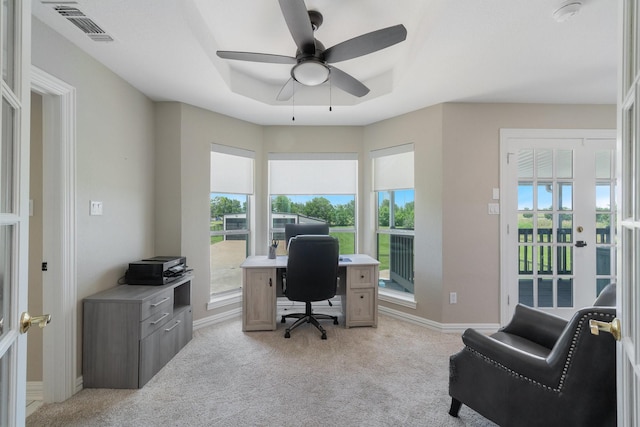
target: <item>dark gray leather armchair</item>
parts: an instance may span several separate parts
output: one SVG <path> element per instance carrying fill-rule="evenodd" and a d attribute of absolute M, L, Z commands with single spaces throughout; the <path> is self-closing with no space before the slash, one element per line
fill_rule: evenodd
<path fill-rule="evenodd" d="M 328 235 L 299 235 L 290 239 L 286 276 L 283 279 L 283 293 L 289 300 L 305 302 L 305 313 L 294 313 L 282 316 L 281 323 L 286 323 L 286 318 L 294 318 L 298 319 L 285 331 L 285 338 L 290 338 L 290 331 L 306 322 L 313 324 L 321 333 L 321 339 L 327 339 L 326 330 L 319 324 L 318 320 L 323 319 L 333 320 L 333 324 L 338 324 L 337 316 L 313 313 L 311 302 L 328 300 L 336 295 L 338 275 L 339 243 L 337 239 Z"/>
<path fill-rule="evenodd" d="M 465 348 L 450 357 L 449 395 L 453 398 L 449 414 L 457 417 L 462 403 L 501 426 L 616 426 L 616 348 L 614 338 L 609 334 L 591 335 L 589 321 L 611 322 L 615 317 L 615 284 L 610 284 L 603 290 L 593 306 L 581 309 L 568 321 L 519 304 L 510 323 L 489 337 L 471 329 L 466 330 L 462 337 Z"/>

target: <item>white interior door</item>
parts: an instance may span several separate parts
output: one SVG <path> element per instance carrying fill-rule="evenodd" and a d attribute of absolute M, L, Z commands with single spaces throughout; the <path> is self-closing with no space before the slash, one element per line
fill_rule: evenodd
<path fill-rule="evenodd" d="M 520 303 L 568 318 L 579 308 L 592 304 L 600 291 L 609 283 L 615 281 L 615 252 L 614 248 L 615 214 L 615 131 L 547 130 L 504 130 L 502 134 L 503 161 L 501 170 L 502 204 L 502 260 L 504 268 L 502 275 L 503 293 L 503 323 L 511 318 L 516 304 Z"/>
<path fill-rule="evenodd" d="M 26 337 L 20 333 L 21 314 L 26 311 L 27 296 L 28 198 L 29 120 L 30 83 L 29 79 L 30 61 L 30 0 L 2 0 L 0 11 L 0 43 L 1 47 L 0 66 L 2 73 L 1 91 L 2 101 L 0 108 L 1 121 L 0 128 L 1 139 L 0 150 L 0 426 L 24 425 L 26 378 Z"/>
<path fill-rule="evenodd" d="M 617 383 L 618 425 L 628 427 L 640 425 L 640 107 L 640 56 L 637 51 L 640 46 L 640 2 L 636 0 L 623 0 L 622 5 L 622 51 L 620 67 L 622 73 L 620 96 L 618 103 L 618 167 L 621 186 L 618 196 L 619 222 L 619 253 L 618 267 L 619 273 L 617 314 L 621 321 L 622 338 L 618 348 Z"/>

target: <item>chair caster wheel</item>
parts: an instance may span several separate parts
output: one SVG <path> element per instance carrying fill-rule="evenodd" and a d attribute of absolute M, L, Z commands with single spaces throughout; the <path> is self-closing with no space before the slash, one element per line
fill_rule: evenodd
<path fill-rule="evenodd" d="M 284 335 L 285 338 L 290 338 L 290 334 L 289 330 L 287 330 Z"/>
<path fill-rule="evenodd" d="M 334 325 L 338 325 L 339 324 L 338 319 L 334 319 L 333 323 Z"/>
<path fill-rule="evenodd" d="M 327 337 L 326 333 L 322 333 L 321 338 L 321 339 L 326 340 L 327 338 Z"/>

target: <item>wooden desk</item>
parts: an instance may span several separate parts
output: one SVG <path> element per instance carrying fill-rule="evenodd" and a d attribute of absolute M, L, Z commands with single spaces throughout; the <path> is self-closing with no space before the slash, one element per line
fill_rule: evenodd
<path fill-rule="evenodd" d="M 279 256 L 274 259 L 269 259 L 265 256 L 250 256 L 241 265 L 243 272 L 243 283 L 242 300 L 243 304 L 242 325 L 243 331 L 276 330 L 278 274 L 287 269 L 287 256 Z M 361 254 L 341 255 L 339 263 L 342 277 L 346 279 L 340 281 L 337 294 L 341 299 L 341 304 L 345 327 L 364 326 L 377 326 L 378 308 L 378 292 L 379 262 L 370 256 Z"/>

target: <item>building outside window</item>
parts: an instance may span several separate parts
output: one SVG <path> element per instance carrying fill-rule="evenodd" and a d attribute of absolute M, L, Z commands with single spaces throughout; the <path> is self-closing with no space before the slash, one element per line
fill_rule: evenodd
<path fill-rule="evenodd" d="M 212 144 L 211 151 L 210 207 L 210 288 L 212 294 L 218 294 L 239 289 L 242 283 L 242 273 L 239 266 L 249 254 L 251 217 L 250 202 L 253 192 L 254 152 L 216 144 Z"/>
<path fill-rule="evenodd" d="M 385 290 L 401 292 L 407 294 L 414 294 L 414 221 L 415 217 L 414 208 L 415 204 L 414 189 L 414 156 L 413 143 L 379 150 L 371 151 L 373 167 L 373 187 L 376 197 L 376 242 L 377 257 L 380 262 L 380 272 L 379 287 Z"/>
<path fill-rule="evenodd" d="M 329 223 L 330 234 L 339 240 L 341 254 L 349 254 L 356 253 L 356 216 L 357 170 L 357 153 L 269 153 L 269 188 L 271 208 L 269 222 L 270 226 L 269 238 L 279 242 L 277 254 L 286 254 L 286 242 L 284 242 L 284 228 L 286 223 Z"/>

